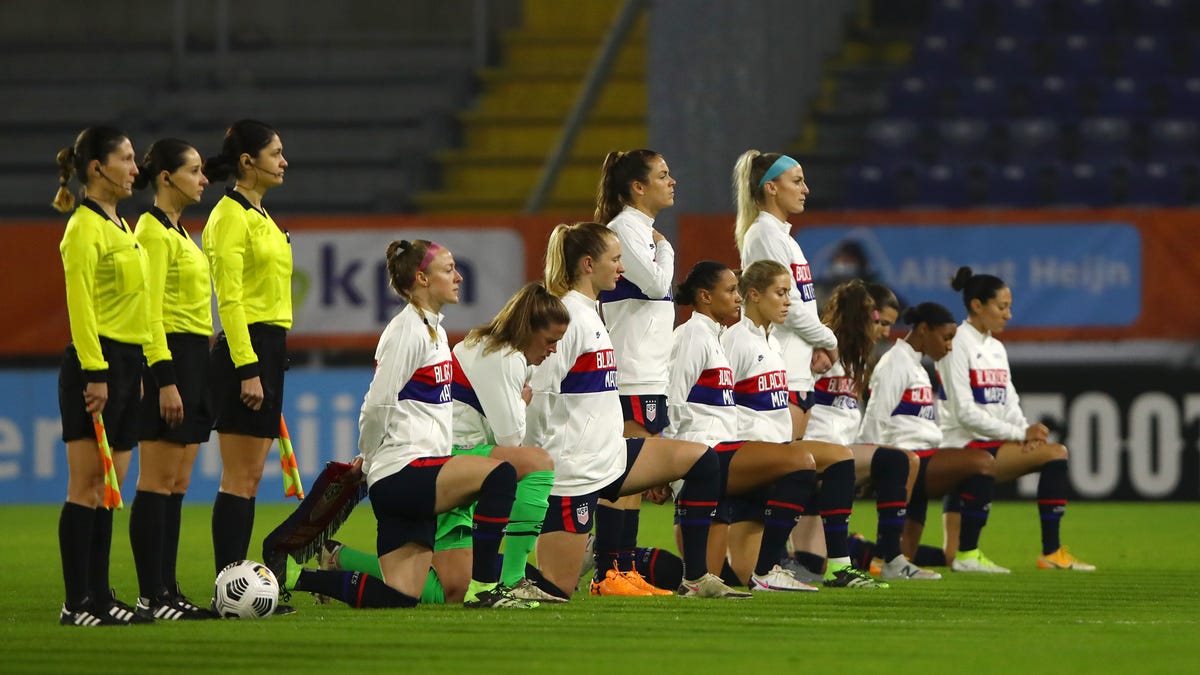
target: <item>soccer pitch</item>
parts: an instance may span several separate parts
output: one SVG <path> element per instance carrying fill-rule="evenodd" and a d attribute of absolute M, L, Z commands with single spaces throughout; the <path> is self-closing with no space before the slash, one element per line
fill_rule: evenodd
<path fill-rule="evenodd" d="M 1193 503 L 1072 503 L 1064 521 L 1064 539 L 1080 557 L 1099 566 L 1095 573 L 1036 570 L 1038 543 L 1036 506 L 1028 501 L 996 503 L 981 546 L 993 560 L 1014 570 L 1011 575 L 964 575 L 947 572 L 939 582 L 896 582 L 887 590 L 826 589 L 814 594 L 757 596 L 743 601 L 661 598 L 599 599 L 581 593 L 570 604 L 525 611 L 469 611 L 457 606 L 432 606 L 409 610 L 352 610 L 339 603 L 316 607 L 303 592 L 292 596 L 299 613 L 260 621 L 159 622 L 150 626 L 80 629 L 56 625 L 63 592 L 56 533 L 59 506 L 0 507 L 5 530 L 0 596 L 0 672 L 285 672 L 501 672 L 642 673 L 947 672 L 1198 672 L 1200 663 L 1194 647 L 1200 636 L 1200 596 L 1191 564 L 1200 558 Z M 185 506 L 179 572 L 185 592 L 197 602 L 210 597 L 212 576 L 208 505 Z M 123 601 L 134 602 L 137 588 L 128 540 L 128 508 L 116 515 L 111 577 Z M 671 546 L 670 508 L 646 505 L 642 520 L 642 545 Z M 375 539 L 370 509 L 362 506 L 338 534 L 339 539 L 369 550 Z M 260 505 L 256 515 L 256 543 L 287 514 L 290 505 Z M 851 529 L 874 534 L 874 504 L 857 502 Z M 932 507 L 927 542 L 940 542 L 937 509 Z"/>

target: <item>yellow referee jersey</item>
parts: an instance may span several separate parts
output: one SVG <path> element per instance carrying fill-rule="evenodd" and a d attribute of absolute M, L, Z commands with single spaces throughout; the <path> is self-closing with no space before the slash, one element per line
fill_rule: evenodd
<path fill-rule="evenodd" d="M 145 351 L 148 364 L 154 369 L 160 387 L 174 382 L 173 369 L 154 366 L 173 360 L 165 339 L 168 332 L 210 336 L 213 330 L 211 311 L 211 285 L 208 260 L 182 226 L 174 226 L 165 213 L 157 207 L 152 207 L 138 219 L 135 236 L 148 260 L 148 298 L 151 341 Z"/>
<path fill-rule="evenodd" d="M 227 187 L 226 194 L 212 210 L 202 235 L 203 249 L 209 260 L 217 301 L 218 313 L 229 345 L 234 366 L 238 368 L 259 362 L 250 342 L 248 326 L 254 323 L 265 323 L 288 329 L 292 326 L 291 280 L 293 264 L 289 235 L 277 226 L 266 212 L 258 210 L 242 195 Z"/>
<path fill-rule="evenodd" d="M 98 204 L 85 198 L 69 219 L 60 246 L 65 277 L 71 336 L 87 381 L 105 381 L 108 364 L 103 356 L 99 340 L 101 336 L 123 343 L 146 346 L 150 341 L 149 316 L 146 279 L 148 275 L 146 255 L 123 219 L 118 223 L 109 219 Z"/>

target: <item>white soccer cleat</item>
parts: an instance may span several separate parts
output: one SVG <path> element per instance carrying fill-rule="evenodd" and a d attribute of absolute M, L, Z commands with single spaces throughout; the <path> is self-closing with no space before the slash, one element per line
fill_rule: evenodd
<path fill-rule="evenodd" d="M 678 595 L 685 597 L 717 598 L 728 599 L 743 599 L 752 597 L 750 593 L 736 590 L 728 586 L 718 577 L 711 573 L 707 573 L 696 580 L 684 580 L 678 590 Z"/>
<path fill-rule="evenodd" d="M 750 581 L 750 592 L 818 592 L 819 588 L 798 580 L 791 571 L 784 569 L 776 564 L 769 572 L 761 576 L 753 574 Z"/>
<path fill-rule="evenodd" d="M 942 578 L 941 574 L 921 568 L 910 562 L 904 555 L 900 554 L 890 561 L 883 563 L 880 576 L 885 579 L 918 580 L 938 580 Z"/>

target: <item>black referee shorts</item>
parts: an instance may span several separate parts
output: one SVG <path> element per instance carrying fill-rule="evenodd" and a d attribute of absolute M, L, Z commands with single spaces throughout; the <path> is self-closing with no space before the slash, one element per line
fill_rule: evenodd
<path fill-rule="evenodd" d="M 101 337 L 100 342 L 102 353 L 109 366 L 107 374 L 108 398 L 102 413 L 110 446 L 115 451 L 132 449 L 139 439 L 140 384 L 145 361 L 141 345 L 128 344 Z M 60 367 L 58 392 L 64 442 L 86 439 L 95 440 L 95 431 L 91 416 L 87 411 L 84 392 L 87 386 L 75 346 L 68 344 Z"/>
<path fill-rule="evenodd" d="M 180 426 L 172 428 L 162 419 L 159 398 L 159 386 L 151 368 L 146 368 L 143 376 L 144 392 L 140 414 L 141 426 L 140 439 L 166 442 L 181 445 L 198 444 L 208 440 L 213 426 L 213 417 L 211 412 L 209 364 L 210 357 L 208 336 L 178 333 L 171 333 L 166 336 L 168 348 L 171 352 L 177 387 L 184 406 L 184 419 Z"/>
<path fill-rule="evenodd" d="M 286 330 L 281 327 L 256 322 L 248 327 L 252 346 L 259 360 L 260 377 L 264 398 L 261 408 L 254 412 L 241 401 L 241 380 L 236 373 L 224 331 L 219 334 L 211 352 L 211 394 L 214 428 L 220 433 L 238 434 L 263 438 L 278 438 L 280 430 L 280 420 L 284 390 L 284 372 L 287 368 L 286 343 Z"/>

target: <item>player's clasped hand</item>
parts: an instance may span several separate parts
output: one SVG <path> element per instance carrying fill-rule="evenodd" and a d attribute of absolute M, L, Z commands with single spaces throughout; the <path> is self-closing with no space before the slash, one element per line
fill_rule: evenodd
<path fill-rule="evenodd" d="M 258 376 L 242 380 L 240 397 L 243 404 L 252 410 L 257 411 L 262 407 L 264 396 L 260 378 Z"/>
<path fill-rule="evenodd" d="M 108 392 L 107 383 L 103 382 L 91 382 L 85 387 L 84 396 L 87 411 L 91 414 L 98 414 L 103 412 L 108 398 Z"/>

